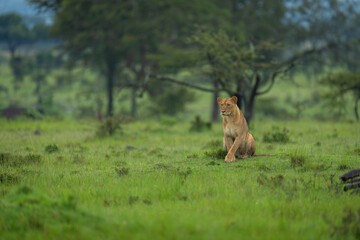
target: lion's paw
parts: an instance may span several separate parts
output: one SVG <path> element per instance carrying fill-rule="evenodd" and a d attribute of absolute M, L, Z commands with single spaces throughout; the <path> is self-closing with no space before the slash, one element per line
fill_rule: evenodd
<path fill-rule="evenodd" d="M 233 155 L 227 155 L 225 158 L 225 162 L 231 162 L 235 161 L 235 156 Z"/>

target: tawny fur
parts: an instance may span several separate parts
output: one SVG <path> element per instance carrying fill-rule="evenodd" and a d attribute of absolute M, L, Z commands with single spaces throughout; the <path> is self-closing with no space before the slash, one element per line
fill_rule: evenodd
<path fill-rule="evenodd" d="M 255 151 L 255 142 L 253 137 L 249 132 L 247 123 L 242 112 L 237 105 L 237 97 L 221 99 L 220 96 L 217 100 L 219 104 L 220 109 L 220 113 L 223 118 L 223 126 L 224 136 L 223 140 L 224 146 L 228 152 L 225 158 L 225 162 L 231 162 L 235 161 L 235 156 L 239 158 L 246 158 L 254 155 Z"/>

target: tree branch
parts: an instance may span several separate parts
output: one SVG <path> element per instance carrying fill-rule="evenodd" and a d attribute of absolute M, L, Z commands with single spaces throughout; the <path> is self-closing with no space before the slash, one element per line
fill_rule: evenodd
<path fill-rule="evenodd" d="M 271 79 L 270 85 L 267 87 L 268 88 L 260 92 L 256 92 L 256 95 L 260 95 L 265 94 L 270 91 L 273 86 L 275 82 L 276 77 L 280 74 L 285 73 L 292 69 L 295 65 L 296 64 L 293 64 L 289 65 L 286 69 L 275 71 L 272 75 L 270 81 Z"/>
<path fill-rule="evenodd" d="M 273 86 L 275 82 L 276 77 L 280 74 L 286 73 L 294 67 L 296 62 L 301 59 L 305 58 L 307 56 L 314 54 L 318 54 L 329 49 L 334 47 L 338 45 L 330 41 L 326 46 L 319 48 L 313 48 L 305 51 L 299 54 L 297 54 L 292 57 L 281 63 L 277 66 L 277 70 L 273 72 L 273 73 L 270 80 L 271 80 L 270 85 L 264 90 L 260 92 L 257 92 L 256 95 L 261 95 L 266 93 L 270 91 Z M 288 66 L 285 68 L 283 67 Z"/>
<path fill-rule="evenodd" d="M 166 81 L 180 85 L 192 88 L 203 91 L 210 92 L 217 92 L 221 91 L 232 92 L 231 90 L 223 88 L 214 89 L 206 88 L 197 85 L 193 85 L 193 84 L 181 81 L 169 77 L 154 75 L 155 74 L 150 74 L 150 77 L 153 78 L 158 79 L 164 81 Z"/>

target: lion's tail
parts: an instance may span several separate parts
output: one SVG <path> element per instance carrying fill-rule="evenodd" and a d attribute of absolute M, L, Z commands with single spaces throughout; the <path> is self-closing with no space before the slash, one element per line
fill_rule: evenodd
<path fill-rule="evenodd" d="M 251 155 L 255 157 L 260 156 L 290 156 L 287 154 L 278 154 L 274 155 L 270 154 L 253 154 L 255 155 Z"/>

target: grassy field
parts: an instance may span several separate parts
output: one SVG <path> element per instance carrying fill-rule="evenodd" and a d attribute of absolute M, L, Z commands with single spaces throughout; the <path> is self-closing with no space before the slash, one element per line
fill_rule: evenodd
<path fill-rule="evenodd" d="M 360 127 L 358 123 L 309 122 L 292 121 L 284 122 L 254 122 L 252 132 L 257 142 L 257 154 L 279 154 L 274 157 L 256 157 L 225 164 L 220 152 L 222 135 L 221 123 L 214 124 L 211 131 L 199 132 L 189 132 L 190 122 L 135 122 L 122 125 L 122 130 L 112 137 L 102 138 L 96 137 L 98 123 L 89 121 L 0 121 L 0 239 L 241 239 L 360 239 L 360 211 L 359 196 L 342 191 L 343 185 L 337 177 L 349 170 L 360 166 Z M 272 135 L 288 138 L 289 142 L 276 142 L 270 139 Z M 266 142 L 264 136 L 270 136 Z"/>

